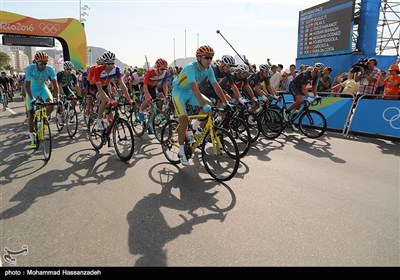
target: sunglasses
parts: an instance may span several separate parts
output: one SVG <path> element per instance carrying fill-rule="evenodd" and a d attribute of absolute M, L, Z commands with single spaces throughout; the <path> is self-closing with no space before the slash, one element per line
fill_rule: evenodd
<path fill-rule="evenodd" d="M 47 62 L 37 62 L 38 65 L 47 65 Z"/>
<path fill-rule="evenodd" d="M 107 65 L 114 65 L 116 63 L 104 63 Z"/>
<path fill-rule="evenodd" d="M 65 68 L 65 70 L 73 70 L 70 68 Z"/>
<path fill-rule="evenodd" d="M 206 60 L 211 60 L 214 58 L 211 56 L 204 56 L 203 58 Z"/>
<path fill-rule="evenodd" d="M 163 71 L 167 69 L 165 68 L 159 68 L 159 70 Z"/>

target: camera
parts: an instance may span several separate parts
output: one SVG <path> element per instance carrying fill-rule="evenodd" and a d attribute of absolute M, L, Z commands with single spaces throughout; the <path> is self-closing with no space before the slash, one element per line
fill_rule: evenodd
<path fill-rule="evenodd" d="M 362 67 L 365 71 L 368 67 L 368 58 L 363 58 L 359 59 L 357 63 L 351 66 L 352 71 L 357 72 L 359 72 L 361 69 Z"/>

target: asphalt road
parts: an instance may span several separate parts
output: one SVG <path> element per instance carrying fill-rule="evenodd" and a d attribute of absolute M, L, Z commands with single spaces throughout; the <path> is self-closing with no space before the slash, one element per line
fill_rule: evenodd
<path fill-rule="evenodd" d="M 97 153 L 86 138 L 85 129 L 81 127 L 75 139 L 70 139 L 65 131 L 57 132 L 55 124 L 51 124 L 54 146 L 52 157 L 46 165 L 42 153 L 29 150 L 23 102 L 10 102 L 10 110 L 0 112 L 1 209 L 0 209 L 2 265 L 6 267 L 17 266 L 207 266 L 400 266 L 399 204 L 400 170 L 399 143 L 385 140 L 361 137 L 345 137 L 331 131 L 320 139 L 310 139 L 289 130 L 275 141 L 261 139 L 251 147 L 248 155 L 243 158 L 237 175 L 230 181 L 222 183 L 212 180 L 199 159 L 199 155 L 195 155 L 191 166 L 172 165 L 167 162 L 154 135 L 136 138 L 134 157 L 127 163 L 120 161 L 112 148 L 104 147 Z M 27 249 L 24 253 L 13 255 L 14 262 L 5 257 L 5 249 L 15 252 Z"/>

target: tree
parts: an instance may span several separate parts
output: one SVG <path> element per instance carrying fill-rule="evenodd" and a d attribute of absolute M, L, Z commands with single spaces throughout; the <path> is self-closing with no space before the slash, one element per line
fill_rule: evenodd
<path fill-rule="evenodd" d="M 2 52 L 0 52 L 0 69 L 4 69 L 11 68 L 11 67 L 10 63 L 11 59 L 6 53 Z"/>

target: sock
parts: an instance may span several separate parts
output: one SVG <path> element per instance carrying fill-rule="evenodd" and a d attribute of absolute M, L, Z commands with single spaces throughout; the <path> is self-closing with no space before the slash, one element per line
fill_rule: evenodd
<path fill-rule="evenodd" d="M 34 141 L 34 135 L 31 131 L 29 134 L 30 141 Z"/>
<path fill-rule="evenodd" d="M 180 153 L 184 154 L 184 145 L 180 145 Z"/>

